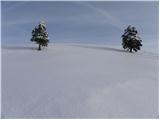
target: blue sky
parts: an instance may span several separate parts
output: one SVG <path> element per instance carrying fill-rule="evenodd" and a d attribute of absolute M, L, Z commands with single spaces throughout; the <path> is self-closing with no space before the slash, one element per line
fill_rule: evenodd
<path fill-rule="evenodd" d="M 113 1 L 89 2 L 83 1 L 58 1 L 60 2 L 52 1 L 43 1 L 35 2 L 31 1 L 11 2 L 3 1 L 1 5 L 1 9 L 2 11 L 1 15 L 2 23 L 2 44 L 19 43 L 30 43 L 31 33 L 32 29 L 41 21 L 45 21 L 47 25 L 47 30 L 50 38 L 50 42 L 74 42 L 91 43 L 108 44 L 121 45 L 121 36 L 124 30 L 128 25 L 132 25 L 136 27 L 143 42 L 144 48 L 151 49 L 157 52 L 158 48 L 158 1 L 147 2 L 143 1 L 141 2 Z"/>

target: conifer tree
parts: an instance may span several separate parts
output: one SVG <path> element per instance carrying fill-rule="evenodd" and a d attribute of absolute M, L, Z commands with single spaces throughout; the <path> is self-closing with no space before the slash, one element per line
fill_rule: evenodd
<path fill-rule="evenodd" d="M 41 49 L 42 46 L 46 46 L 47 48 L 49 40 L 48 37 L 48 33 L 46 31 L 46 26 L 44 22 L 40 22 L 38 26 L 35 27 L 32 31 L 32 36 L 31 41 L 34 42 L 35 42 L 39 45 L 38 50 L 42 50 Z"/>
<path fill-rule="evenodd" d="M 128 28 L 123 31 L 125 32 L 122 36 L 122 44 L 123 48 L 128 50 L 128 51 L 132 52 L 133 49 L 135 52 L 136 52 L 141 49 L 139 48 L 142 46 L 141 42 L 142 42 L 141 38 L 137 35 L 138 33 L 135 27 L 133 27 L 130 25 L 127 27 Z"/>

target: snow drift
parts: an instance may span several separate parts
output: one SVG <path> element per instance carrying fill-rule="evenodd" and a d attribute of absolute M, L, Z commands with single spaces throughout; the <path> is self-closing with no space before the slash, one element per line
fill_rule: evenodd
<path fill-rule="evenodd" d="M 158 118 L 158 55 L 142 51 L 133 54 L 126 52 L 121 49 L 106 46 L 74 44 L 53 44 L 42 51 L 38 51 L 32 46 L 9 46 L 2 48 L 2 118 Z"/>

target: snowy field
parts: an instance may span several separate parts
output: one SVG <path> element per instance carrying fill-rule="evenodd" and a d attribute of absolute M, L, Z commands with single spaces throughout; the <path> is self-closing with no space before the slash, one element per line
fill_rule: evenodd
<path fill-rule="evenodd" d="M 36 50 L 37 45 L 12 46 L 2 47 L 2 118 L 158 118 L 158 55 L 140 50 L 138 53 L 133 53 L 124 52 L 122 48 L 117 48 L 98 45 L 68 44 L 49 44 L 49 47 L 40 52 Z"/>

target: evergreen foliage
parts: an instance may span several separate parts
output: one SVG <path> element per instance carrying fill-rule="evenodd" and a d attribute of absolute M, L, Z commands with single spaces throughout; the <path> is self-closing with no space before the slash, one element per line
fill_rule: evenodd
<path fill-rule="evenodd" d="M 46 31 L 46 26 L 44 22 L 40 22 L 38 26 L 35 27 L 32 31 L 32 36 L 31 41 L 34 42 L 35 42 L 39 45 L 38 50 L 41 50 L 41 46 L 46 46 L 47 48 L 49 40 L 48 37 L 48 33 Z"/>
<path fill-rule="evenodd" d="M 139 48 L 142 46 L 141 42 L 142 42 L 141 38 L 137 35 L 138 33 L 135 27 L 133 27 L 130 25 L 127 27 L 128 28 L 123 31 L 125 32 L 122 36 L 122 44 L 123 48 L 128 50 L 128 51 L 132 52 L 133 49 L 135 52 L 136 52 L 141 49 Z"/>

